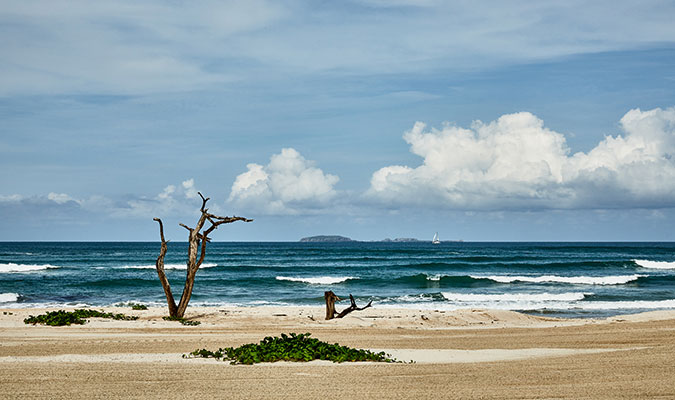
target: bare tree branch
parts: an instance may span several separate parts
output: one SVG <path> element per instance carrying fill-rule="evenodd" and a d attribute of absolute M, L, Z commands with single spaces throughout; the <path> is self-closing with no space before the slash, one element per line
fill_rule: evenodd
<path fill-rule="evenodd" d="M 351 294 L 349 295 L 350 299 L 351 305 L 336 316 L 336 318 L 342 318 L 353 311 L 359 311 L 363 310 L 372 306 L 372 301 L 371 301 L 365 306 L 360 308 L 358 307 L 357 306 L 354 298 Z"/>
<path fill-rule="evenodd" d="M 157 218 L 153 219 L 159 222 L 160 226 L 160 234 L 162 242 L 162 248 L 157 263 L 157 267 L 158 275 L 166 293 L 169 310 L 171 316 L 183 317 L 191 297 L 196 273 L 204 261 L 207 244 L 212 240 L 207 236 L 219 226 L 226 223 L 230 223 L 238 221 L 250 222 L 254 220 L 241 217 L 222 217 L 209 213 L 206 207 L 209 198 L 204 197 L 199 191 L 198 193 L 203 202 L 200 208 L 201 215 L 193 229 L 184 224 L 178 224 L 189 231 L 188 242 L 188 250 L 187 269 L 185 285 L 178 306 L 176 306 L 168 281 L 164 272 L 164 257 L 166 253 L 166 243 L 164 238 L 162 221 Z M 210 226 L 202 232 L 206 221 L 209 221 Z"/>

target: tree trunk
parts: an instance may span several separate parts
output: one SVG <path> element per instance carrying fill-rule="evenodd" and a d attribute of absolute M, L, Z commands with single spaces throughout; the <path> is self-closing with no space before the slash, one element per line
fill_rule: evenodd
<path fill-rule="evenodd" d="M 159 279 L 164 289 L 169 310 L 169 315 L 172 317 L 183 318 L 192 294 L 196 273 L 204 261 L 206 245 L 210 241 L 209 234 L 221 224 L 230 223 L 238 221 L 250 222 L 254 220 L 241 217 L 222 217 L 209 213 L 206 204 L 209 198 L 205 198 L 199 191 L 198 195 L 202 198 L 201 215 L 194 229 L 182 224 L 179 225 L 189 230 L 189 243 L 186 278 L 184 287 L 179 304 L 177 307 L 169 283 L 164 270 L 164 260 L 167 250 L 167 242 L 164 238 L 163 227 L 162 221 L 158 218 L 153 218 L 160 224 L 161 251 L 156 263 L 156 267 Z M 207 220 L 211 224 L 209 228 L 201 232 Z"/>
<path fill-rule="evenodd" d="M 335 302 L 340 300 L 338 296 L 336 295 L 331 291 L 326 291 L 324 294 L 326 305 L 326 315 L 325 319 L 328 320 L 333 319 L 336 313 L 335 308 Z"/>
<path fill-rule="evenodd" d="M 167 242 L 164 237 L 162 221 L 158 218 L 153 219 L 158 222 L 160 227 L 161 247 L 160 254 L 157 259 L 156 264 L 156 268 L 160 282 L 161 282 L 164 290 L 167 301 L 170 316 L 177 316 L 177 308 L 171 289 L 170 285 L 165 273 L 164 268 L 164 260 L 167 250 Z"/>

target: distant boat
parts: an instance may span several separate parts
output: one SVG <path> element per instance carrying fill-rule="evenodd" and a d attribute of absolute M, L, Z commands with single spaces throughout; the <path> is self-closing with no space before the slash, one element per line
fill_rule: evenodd
<path fill-rule="evenodd" d="M 438 232 L 436 232 L 432 240 L 432 244 L 439 244 L 442 242 L 439 239 Z"/>

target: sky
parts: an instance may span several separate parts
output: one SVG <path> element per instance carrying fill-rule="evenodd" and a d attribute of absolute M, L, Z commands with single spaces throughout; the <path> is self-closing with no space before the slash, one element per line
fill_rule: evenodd
<path fill-rule="evenodd" d="M 421 0 L 285 1 L 0 1 L 0 241 L 158 241 L 157 216 L 164 220 L 168 240 L 185 241 L 188 233 L 177 224 L 195 225 L 203 192 L 213 213 L 251 217 L 255 222 L 224 225 L 211 235 L 215 241 L 293 241 L 311 235 L 338 234 L 361 240 L 408 237 L 430 240 L 436 231 L 443 240 L 494 241 L 675 241 L 675 12 L 675 1 L 452 1 Z"/>

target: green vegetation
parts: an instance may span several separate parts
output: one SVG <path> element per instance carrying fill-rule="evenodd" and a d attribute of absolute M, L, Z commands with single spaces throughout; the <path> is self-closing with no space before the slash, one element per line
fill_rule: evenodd
<path fill-rule="evenodd" d="M 167 321 L 177 321 L 179 322 L 183 325 L 190 326 L 194 326 L 199 325 L 202 323 L 199 321 L 186 320 L 185 318 L 179 317 L 166 316 L 162 318 Z"/>
<path fill-rule="evenodd" d="M 76 309 L 75 311 L 69 312 L 62 310 L 49 312 L 35 316 L 30 315 L 24 321 L 25 324 L 43 324 L 53 326 L 68 326 L 72 324 L 77 324 L 81 325 L 86 323 L 85 318 L 91 318 L 95 317 L 100 318 L 107 318 L 117 320 L 135 320 L 139 318 L 135 316 L 128 316 L 120 313 L 116 314 L 110 313 L 106 313 L 101 311 L 85 309 Z"/>
<path fill-rule="evenodd" d="M 378 362 L 398 362 L 383 352 L 375 353 L 368 350 L 355 349 L 340 345 L 323 342 L 315 338 L 310 338 L 310 333 L 300 334 L 290 333 L 289 335 L 283 334 L 279 337 L 266 337 L 258 344 L 248 344 L 235 348 L 221 348 L 214 352 L 204 349 L 194 351 L 187 356 L 207 358 L 211 357 L 231 361 L 231 364 L 251 364 L 263 362 L 290 361 L 298 361 L 327 360 L 335 362 L 371 361 Z"/>
<path fill-rule="evenodd" d="M 129 307 L 133 310 L 147 310 L 148 308 L 147 306 L 141 303 L 128 302 L 126 303 L 122 302 L 115 305 L 117 307 Z"/>

